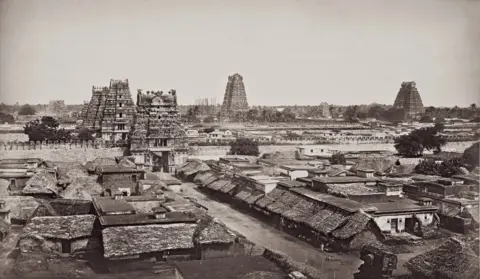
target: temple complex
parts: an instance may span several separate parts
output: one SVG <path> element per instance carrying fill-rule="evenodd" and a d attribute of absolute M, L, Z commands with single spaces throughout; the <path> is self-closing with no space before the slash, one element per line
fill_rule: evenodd
<path fill-rule="evenodd" d="M 236 73 L 235 75 L 229 76 L 225 92 L 221 113 L 225 116 L 231 115 L 232 113 L 244 111 L 248 111 L 248 105 L 243 78 L 240 74 Z"/>
<path fill-rule="evenodd" d="M 145 169 L 150 169 L 154 171 L 171 172 L 175 172 L 175 167 L 187 161 L 188 144 L 185 132 L 180 123 L 177 105 L 177 98 L 175 90 L 170 90 L 167 94 L 160 91 L 148 91 L 145 93 L 138 89 L 135 122 L 130 139 L 130 153 L 136 158 L 136 162 L 142 162 Z"/>
<path fill-rule="evenodd" d="M 124 80 L 116 80 L 110 79 L 110 86 L 92 86 L 92 98 L 89 103 L 84 105 L 82 112 L 83 125 L 88 128 L 101 134 L 102 139 L 106 142 L 118 144 L 126 143 L 134 118 L 134 106 L 129 87 L 128 79 Z"/>
<path fill-rule="evenodd" d="M 404 119 L 410 119 L 414 118 L 420 114 L 424 113 L 424 109 L 421 97 L 416 87 L 416 83 L 413 81 L 409 82 L 402 82 L 401 87 L 398 93 L 394 102 L 394 107 L 404 109 Z"/>

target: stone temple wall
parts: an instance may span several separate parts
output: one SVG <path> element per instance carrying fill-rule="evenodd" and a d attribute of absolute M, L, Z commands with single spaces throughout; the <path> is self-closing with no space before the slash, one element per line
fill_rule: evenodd
<path fill-rule="evenodd" d="M 229 76 L 224 97 L 222 108 L 222 113 L 227 114 L 237 111 L 243 111 L 248 110 L 248 104 L 244 85 L 242 76 L 238 74 L 233 74 L 235 75 Z"/>

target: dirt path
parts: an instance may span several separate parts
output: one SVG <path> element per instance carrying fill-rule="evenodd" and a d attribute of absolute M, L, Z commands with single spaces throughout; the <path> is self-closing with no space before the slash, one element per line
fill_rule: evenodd
<path fill-rule="evenodd" d="M 329 278 L 353 278 L 353 273 L 358 272 L 358 267 L 362 262 L 356 255 L 346 254 L 334 254 L 323 252 L 304 242 L 294 237 L 279 231 L 272 227 L 251 216 L 236 210 L 226 204 L 213 200 L 204 194 L 196 190 L 196 185 L 189 183 L 182 187 L 184 190 L 183 195 L 196 198 L 199 204 L 206 207 L 211 215 L 226 224 L 229 228 L 242 234 L 254 243 L 263 247 L 273 249 L 288 255 L 298 262 L 306 263 L 317 268 L 324 270 L 329 274 Z M 341 260 L 342 261 L 325 261 L 328 256 Z"/>
<path fill-rule="evenodd" d="M 0 243 L 0 278 L 5 278 L 10 272 L 15 262 L 15 258 L 10 255 L 15 250 L 18 239 L 19 234 L 22 228 L 18 226 L 12 226 L 10 232 L 7 237 L 4 241 Z"/>

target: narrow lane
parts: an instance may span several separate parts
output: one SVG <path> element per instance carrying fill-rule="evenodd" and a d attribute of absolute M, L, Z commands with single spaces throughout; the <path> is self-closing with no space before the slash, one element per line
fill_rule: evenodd
<path fill-rule="evenodd" d="M 249 215 L 239 211 L 226 204 L 214 200 L 195 189 L 196 185 L 192 183 L 185 183 L 182 188 L 184 189 L 183 196 L 195 198 L 199 204 L 208 208 L 209 214 L 223 222 L 231 229 L 242 234 L 251 241 L 260 246 L 278 251 L 288 255 L 295 261 L 307 264 L 325 271 L 329 274 L 329 278 L 353 278 L 353 273 L 357 272 L 359 266 L 362 262 L 356 255 L 348 254 L 335 254 L 323 252 L 306 243 L 299 239 L 285 233 L 281 232 L 257 219 Z M 342 261 L 327 261 L 326 258 L 330 256 Z"/>

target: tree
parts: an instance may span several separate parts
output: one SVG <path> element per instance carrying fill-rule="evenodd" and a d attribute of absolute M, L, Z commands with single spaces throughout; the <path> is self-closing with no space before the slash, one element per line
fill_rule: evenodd
<path fill-rule="evenodd" d="M 28 104 L 24 104 L 26 105 L 21 106 L 19 110 L 18 115 L 34 115 L 36 112 L 34 108 Z"/>
<path fill-rule="evenodd" d="M 461 174 L 462 172 L 460 168 L 464 166 L 463 161 L 461 157 L 455 157 L 443 161 L 442 163 L 435 162 L 435 159 L 430 159 L 421 161 L 415 168 L 415 172 L 420 174 L 431 175 L 435 175 L 445 177 L 452 177 L 450 176 Z"/>
<path fill-rule="evenodd" d="M 214 122 L 214 117 L 212 116 L 208 116 L 204 118 L 203 121 L 205 123 L 210 123 Z"/>
<path fill-rule="evenodd" d="M 63 128 L 59 130 L 59 124 L 57 120 L 49 116 L 45 116 L 40 120 L 36 119 L 27 123 L 24 128 L 24 133 L 29 136 L 29 141 L 46 141 L 44 140 L 53 141 L 67 141 L 71 139 L 71 133 Z"/>
<path fill-rule="evenodd" d="M 465 150 L 462 157 L 468 169 L 472 169 L 479 166 L 480 142 L 477 142 Z"/>
<path fill-rule="evenodd" d="M 446 141 L 444 137 L 438 135 L 439 130 L 438 127 L 428 127 L 430 128 L 425 128 L 414 130 L 410 134 L 401 136 L 395 140 L 395 147 L 398 153 L 404 156 L 410 157 L 414 157 L 423 155 L 423 150 L 433 150 L 436 152 L 441 152 L 441 147 L 445 145 Z"/>
<path fill-rule="evenodd" d="M 77 135 L 77 139 L 83 141 L 88 141 L 92 140 L 93 142 L 94 138 L 93 133 L 90 129 L 86 128 L 81 128 L 78 133 Z"/>
<path fill-rule="evenodd" d="M 232 155 L 243 155 L 254 156 L 258 156 L 260 152 L 259 151 L 258 143 L 250 139 L 244 138 L 238 138 L 230 144 L 230 149 L 229 154 Z"/>
<path fill-rule="evenodd" d="M 346 164 L 346 159 L 344 154 L 342 153 L 336 153 L 334 154 L 333 154 L 330 160 L 330 163 L 333 165 L 337 164 L 344 165 Z"/>
<path fill-rule="evenodd" d="M 0 112 L 0 124 L 6 123 L 11 124 L 13 124 L 15 121 L 14 117 L 11 115 L 6 113 Z"/>

